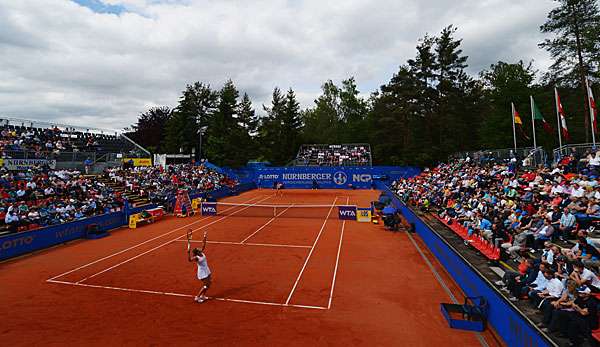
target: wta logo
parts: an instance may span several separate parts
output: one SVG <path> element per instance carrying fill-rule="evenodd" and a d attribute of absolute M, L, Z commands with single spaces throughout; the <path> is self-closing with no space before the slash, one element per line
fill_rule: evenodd
<path fill-rule="evenodd" d="M 208 203 L 204 202 L 206 203 L 202 203 L 201 208 L 201 214 L 204 215 L 213 215 L 211 216 L 217 215 L 217 207 L 216 203 Z"/>
<path fill-rule="evenodd" d="M 338 171 L 333 176 L 333 182 L 337 185 L 342 185 L 346 183 L 347 181 L 347 176 L 344 172 Z"/>
<path fill-rule="evenodd" d="M 356 206 L 339 206 L 338 214 L 338 218 L 344 220 L 356 220 Z"/>

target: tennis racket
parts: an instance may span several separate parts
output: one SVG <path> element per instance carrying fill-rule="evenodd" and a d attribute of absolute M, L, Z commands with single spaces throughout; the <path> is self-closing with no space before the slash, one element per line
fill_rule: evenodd
<path fill-rule="evenodd" d="M 191 247 L 192 232 L 192 229 L 188 229 L 187 236 L 187 250 L 189 254 Z"/>

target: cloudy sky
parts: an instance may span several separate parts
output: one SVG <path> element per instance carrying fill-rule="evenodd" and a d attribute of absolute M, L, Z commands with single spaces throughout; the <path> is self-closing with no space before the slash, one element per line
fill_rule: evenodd
<path fill-rule="evenodd" d="M 303 106 L 310 106 L 320 91 L 320 86 L 327 78 L 337 82 L 354 75 L 361 91 L 366 95 L 388 81 L 399 65 L 413 56 L 416 41 L 426 33 L 435 34 L 450 23 L 458 26 L 465 54 L 469 56 L 469 70 L 473 75 L 497 61 L 533 60 L 536 68 L 543 69 L 549 65 L 548 55 L 536 47 L 543 38 L 538 29 L 555 2 L 549 0 L 346 0 L 342 1 L 278 0 L 0 0 L 0 117 L 14 117 L 112 129 L 120 129 L 133 123 L 140 112 L 157 105 L 173 106 L 187 83 L 204 80 L 217 89 L 230 77 L 241 91 L 251 96 L 257 109 L 269 101 L 270 94 L 275 86 L 285 89 L 291 87 L 296 91 Z"/>

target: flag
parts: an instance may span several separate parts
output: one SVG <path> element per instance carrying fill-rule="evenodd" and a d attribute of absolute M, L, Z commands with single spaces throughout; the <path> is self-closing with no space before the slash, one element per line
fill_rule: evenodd
<path fill-rule="evenodd" d="M 589 85 L 589 81 L 590 80 L 586 79 L 586 83 L 589 102 L 590 110 L 590 114 L 592 122 L 594 134 L 598 132 L 597 125 L 597 120 L 598 112 L 591 87 Z"/>
<path fill-rule="evenodd" d="M 562 136 L 568 141 L 570 137 L 566 123 L 566 117 L 558 92 L 555 87 L 556 105 L 558 114 L 560 118 L 560 123 Z"/>
<path fill-rule="evenodd" d="M 546 121 L 541 112 L 537 106 L 537 104 L 533 101 L 533 97 L 532 99 L 533 107 L 533 119 L 536 120 L 541 121 L 544 129 L 547 133 L 552 134 L 554 131 L 553 127 Z"/>
<path fill-rule="evenodd" d="M 513 105 L 513 116 L 514 122 L 519 130 L 521 134 L 525 139 L 529 140 L 529 138 L 526 134 L 523 129 L 523 124 L 521 118 L 515 107 Z"/>

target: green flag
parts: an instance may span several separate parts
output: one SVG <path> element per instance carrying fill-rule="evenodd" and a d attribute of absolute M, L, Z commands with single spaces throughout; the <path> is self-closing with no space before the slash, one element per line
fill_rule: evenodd
<path fill-rule="evenodd" d="M 545 120 L 541 112 L 537 106 L 537 104 L 533 101 L 533 97 L 532 99 L 533 105 L 533 113 L 534 111 L 533 119 L 536 120 L 541 121 L 543 126 L 544 130 L 550 134 L 553 134 L 553 129 L 551 125 Z"/>

